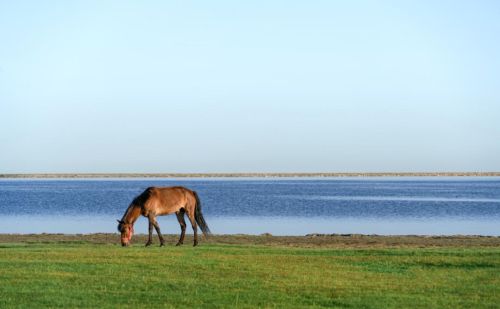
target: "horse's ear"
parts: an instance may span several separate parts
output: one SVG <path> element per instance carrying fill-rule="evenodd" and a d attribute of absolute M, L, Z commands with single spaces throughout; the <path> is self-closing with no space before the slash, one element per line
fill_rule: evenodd
<path fill-rule="evenodd" d="M 117 218 L 117 222 L 120 223 L 121 223 L 121 220 L 118 220 Z"/>

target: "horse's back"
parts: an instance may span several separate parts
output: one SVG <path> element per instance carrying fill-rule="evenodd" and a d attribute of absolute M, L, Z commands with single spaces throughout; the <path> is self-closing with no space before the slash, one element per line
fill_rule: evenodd
<path fill-rule="evenodd" d="M 174 186 L 172 187 L 153 187 L 149 188 L 149 197 L 148 201 L 145 205 L 145 209 L 147 212 L 152 211 L 159 215 L 164 214 L 168 214 L 176 212 L 187 205 L 191 203 L 193 198 L 193 191 L 187 188 L 180 186 Z"/>
<path fill-rule="evenodd" d="M 150 187 L 151 191 L 158 195 L 167 196 L 183 195 L 187 194 L 191 194 L 194 192 L 193 191 L 185 187 L 181 186 L 172 186 L 168 187 Z"/>

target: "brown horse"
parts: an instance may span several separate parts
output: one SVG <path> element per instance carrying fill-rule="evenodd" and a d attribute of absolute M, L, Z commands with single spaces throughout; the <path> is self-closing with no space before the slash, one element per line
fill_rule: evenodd
<path fill-rule="evenodd" d="M 210 231 L 205 221 L 201 211 L 201 204 L 196 192 L 183 187 L 149 187 L 142 193 L 134 198 L 121 220 L 118 220 L 118 231 L 121 232 L 121 245 L 126 247 L 129 243 L 134 231 L 133 226 L 138 217 L 142 215 L 148 218 L 149 222 L 149 237 L 146 246 L 152 245 L 152 241 L 153 225 L 156 230 L 160 241 L 160 246 L 164 246 L 164 240 L 155 216 L 167 215 L 175 213 L 179 222 L 181 229 L 181 234 L 177 246 L 183 244 L 185 235 L 186 225 L 183 214 L 187 214 L 192 226 L 194 233 L 194 246 L 198 245 L 197 234 L 197 224 L 199 225 L 204 235 L 207 237 Z"/>

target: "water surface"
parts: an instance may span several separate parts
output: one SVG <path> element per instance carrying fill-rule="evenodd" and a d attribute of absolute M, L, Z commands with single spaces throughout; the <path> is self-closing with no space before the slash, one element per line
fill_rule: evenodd
<path fill-rule="evenodd" d="M 455 234 L 500 235 L 500 177 L 415 177 L 385 178 L 373 178 L 265 179 L 114 179 L 27 180 L 11 179 L 0 180 L 0 233 L 75 233 L 116 232 L 116 219 L 121 217 L 131 200 L 149 186 L 161 186 L 182 185 L 197 191 L 202 201 L 204 214 L 213 233 L 241 233 L 252 234 L 271 233 L 277 235 L 302 235 L 310 233 L 335 233 L 451 235 Z M 177 233 L 179 229 L 175 216 L 159 218 L 164 233 Z M 145 233 L 147 220 L 143 218 L 138 221 L 135 231 Z"/>

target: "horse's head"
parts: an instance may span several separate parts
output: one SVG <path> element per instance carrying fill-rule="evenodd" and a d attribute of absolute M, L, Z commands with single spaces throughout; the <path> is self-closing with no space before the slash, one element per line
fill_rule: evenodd
<path fill-rule="evenodd" d="M 119 224 L 118 225 L 118 230 L 121 234 L 121 242 L 122 246 L 128 246 L 132 237 L 134 231 L 133 226 L 131 223 L 125 223 L 125 222 L 121 220 L 117 220 Z"/>

